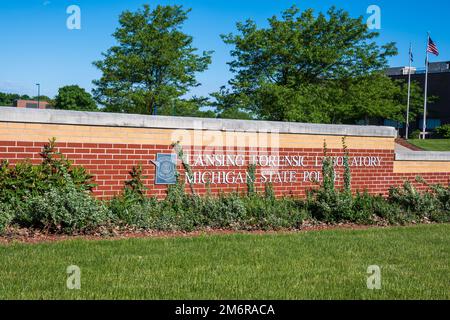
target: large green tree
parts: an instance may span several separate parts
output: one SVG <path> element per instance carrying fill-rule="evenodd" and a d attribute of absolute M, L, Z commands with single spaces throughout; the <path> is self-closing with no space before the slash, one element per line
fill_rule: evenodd
<path fill-rule="evenodd" d="M 117 41 L 117 45 L 113 46 L 103 55 L 104 59 L 93 63 L 103 72 L 102 78 L 93 82 L 96 86 L 94 93 L 96 100 L 104 106 L 106 111 L 151 114 L 156 107 L 159 114 L 172 114 L 174 110 L 183 115 L 198 115 L 199 111 L 198 98 L 182 99 L 189 89 L 199 85 L 194 74 L 206 70 L 211 61 L 211 52 L 196 53 L 197 49 L 193 47 L 193 38 L 180 30 L 186 20 L 189 10 L 183 10 L 182 6 L 174 5 L 163 6 L 159 5 L 152 11 L 148 5 L 144 5 L 142 9 L 135 12 L 126 11 L 121 14 L 119 20 L 119 26 L 113 35 Z"/>
<path fill-rule="evenodd" d="M 388 66 L 387 58 L 398 53 L 394 43 L 390 43 L 380 46 L 375 41 L 379 33 L 369 30 L 362 17 L 353 19 L 347 12 L 332 7 L 324 14 L 315 15 L 312 8 L 302 12 L 295 6 L 283 12 L 281 18 L 274 16 L 268 20 L 268 27 L 260 28 L 251 20 L 237 24 L 237 34 L 222 35 L 224 42 L 234 47 L 230 53 L 234 59 L 229 64 L 234 77 L 230 82 L 229 90 L 223 90 L 215 94 L 218 111 L 225 115 L 232 109 L 231 115 L 236 114 L 236 110 L 245 110 L 256 118 L 285 121 L 297 121 L 331 123 L 352 123 L 358 120 L 380 117 L 396 120 L 402 115 L 404 105 L 400 94 L 403 86 L 384 75 L 384 69 Z"/>
<path fill-rule="evenodd" d="M 59 88 L 57 95 L 54 100 L 53 104 L 55 109 L 69 110 L 88 111 L 94 111 L 98 110 L 97 105 L 90 93 L 87 92 L 82 88 L 77 85 L 70 85 Z"/>

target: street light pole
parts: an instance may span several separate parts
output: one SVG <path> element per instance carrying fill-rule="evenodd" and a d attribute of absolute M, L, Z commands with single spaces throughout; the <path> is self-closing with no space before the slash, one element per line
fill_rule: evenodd
<path fill-rule="evenodd" d="M 424 99 L 424 105 L 423 122 L 422 139 L 426 140 L 426 128 L 427 110 L 427 106 L 428 82 L 429 62 L 429 55 L 428 46 L 430 42 L 430 34 L 428 33 L 427 43 L 426 60 L 426 67 L 425 80 Z"/>
<path fill-rule="evenodd" d="M 40 83 L 36 83 L 36 85 L 38 88 L 37 104 L 37 108 L 40 109 Z"/>
<path fill-rule="evenodd" d="M 409 60 L 408 79 L 408 87 L 407 106 L 406 125 L 406 132 L 405 137 L 407 141 L 409 138 L 409 117 L 410 105 L 411 85 L 411 78 L 412 58 L 412 45 L 410 42 Z"/>

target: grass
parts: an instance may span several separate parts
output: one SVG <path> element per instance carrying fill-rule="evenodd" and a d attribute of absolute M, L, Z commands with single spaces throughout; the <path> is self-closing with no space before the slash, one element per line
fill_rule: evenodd
<path fill-rule="evenodd" d="M 428 139 L 424 140 L 420 139 L 410 139 L 407 141 L 425 150 L 432 151 L 450 151 L 450 139 Z"/>
<path fill-rule="evenodd" d="M 280 234 L 262 234 L 205 235 L 198 237 L 155 238 L 93 241 L 78 239 L 51 243 L 31 244 L 20 243 L 0 245 L 0 299 L 439 299 L 450 299 L 450 224 L 358 230 L 333 230 Z M 67 290 L 66 285 L 66 267 L 73 264 L 81 267 L 81 290 Z M 368 290 L 366 285 L 368 265 L 377 265 L 381 266 L 382 290 Z"/>

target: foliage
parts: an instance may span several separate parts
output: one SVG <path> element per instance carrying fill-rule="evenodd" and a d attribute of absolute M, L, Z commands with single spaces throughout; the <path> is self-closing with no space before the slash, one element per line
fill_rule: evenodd
<path fill-rule="evenodd" d="M 52 187 L 47 191 L 43 193 L 24 198 L 14 219 L 21 226 L 36 228 L 51 232 L 74 233 L 91 231 L 102 225 L 107 223 L 109 217 L 107 208 L 99 201 L 95 199 L 85 192 L 78 189 L 74 184 L 69 182 L 65 185 L 57 188 Z M 67 175 L 67 181 L 71 181 Z"/>
<path fill-rule="evenodd" d="M 0 202 L 8 203 L 14 206 L 21 202 L 25 197 L 41 195 L 52 189 L 58 189 L 63 187 L 69 183 L 73 183 L 78 190 L 83 191 L 90 191 L 95 185 L 92 181 L 92 176 L 82 167 L 76 167 L 60 153 L 56 151 L 56 144 L 55 139 L 51 139 L 48 144 L 44 146 L 43 150 L 40 154 L 42 158 L 41 164 L 37 165 L 33 165 L 28 161 L 19 162 L 15 166 L 11 166 L 8 161 L 3 160 L 0 165 Z"/>
<path fill-rule="evenodd" d="M 415 130 L 410 134 L 409 138 L 412 139 L 419 139 L 420 137 L 421 131 L 417 129 Z"/>
<path fill-rule="evenodd" d="M 0 106 L 12 106 L 14 105 L 14 101 L 19 100 L 29 100 L 32 98 L 31 97 L 27 95 L 23 95 L 10 93 L 6 93 L 0 92 Z"/>
<path fill-rule="evenodd" d="M 177 142 L 173 143 L 172 146 L 178 157 L 181 161 L 186 175 L 188 178 L 189 184 L 191 191 L 192 194 L 196 194 L 195 193 L 194 187 L 192 182 L 190 182 L 193 177 L 193 173 L 190 165 L 186 159 L 184 153 L 183 149 L 178 140 Z M 177 185 L 179 181 L 180 177 L 176 167 L 175 166 Z M 178 184 L 177 186 L 174 187 L 178 187 Z"/>
<path fill-rule="evenodd" d="M 195 77 L 196 73 L 206 70 L 211 61 L 211 52 L 204 52 L 200 55 L 195 53 L 197 49 L 192 46 L 193 38 L 180 30 L 186 20 L 189 10 L 183 10 L 182 6 L 175 5 L 157 6 L 152 11 L 148 5 L 144 5 L 142 9 L 135 12 L 125 11 L 119 16 L 119 26 L 113 35 L 118 44 L 112 47 L 103 54 L 104 59 L 93 63 L 102 73 L 102 78 L 93 82 L 96 86 L 94 93 L 95 99 L 104 106 L 106 111 L 151 114 L 156 107 L 159 114 L 167 114 L 198 115 L 202 113 L 199 109 L 202 103 L 198 97 L 188 100 L 180 98 L 192 87 L 199 85 Z"/>
<path fill-rule="evenodd" d="M 374 41 L 378 36 L 377 32 L 370 31 L 362 18 L 351 18 L 347 12 L 332 7 L 326 14 L 320 13 L 316 16 L 311 8 L 302 12 L 294 6 L 283 12 L 281 18 L 274 16 L 268 20 L 268 27 L 258 27 L 253 20 L 237 23 L 238 34 L 229 34 L 221 36 L 226 43 L 233 46 L 231 53 L 234 60 L 229 63 L 231 71 L 235 74 L 228 89 L 223 88 L 213 95 L 216 99 L 215 105 L 221 117 L 232 115 L 244 118 L 242 111 L 247 111 L 249 116 L 262 119 L 282 121 L 297 121 L 321 123 L 353 123 L 358 120 L 364 120 L 368 122 L 370 118 L 380 117 L 404 122 L 404 104 L 406 84 L 395 81 L 384 75 L 384 69 L 388 66 L 387 59 L 398 52 L 393 42 L 380 46 Z M 411 109 L 413 114 L 420 109 L 420 86 L 413 84 Z"/>
<path fill-rule="evenodd" d="M 342 139 L 342 144 L 344 152 L 343 162 L 344 170 L 344 188 L 345 192 L 350 193 L 351 193 L 351 171 L 349 161 L 349 152 L 348 148 L 346 144 L 346 139 L 344 136 Z"/>
<path fill-rule="evenodd" d="M 60 88 L 56 97 L 54 101 L 54 107 L 57 109 L 67 110 L 90 111 L 94 111 L 98 110 L 96 103 L 90 94 L 82 88 L 77 85 L 69 85 Z"/>
<path fill-rule="evenodd" d="M 428 190 L 424 192 L 420 192 L 408 181 L 404 182 L 403 188 L 394 187 L 390 188 L 388 200 L 391 203 L 399 205 L 403 210 L 408 220 L 415 221 L 426 219 L 437 222 L 446 222 L 450 221 L 450 187 L 445 187 L 438 185 L 429 185 L 420 177 L 416 177 L 417 182 L 427 185 Z"/>
<path fill-rule="evenodd" d="M 247 191 L 248 195 L 253 195 L 255 192 L 256 170 L 256 166 L 255 164 L 251 164 L 248 166 L 247 173 Z"/>
<path fill-rule="evenodd" d="M 139 166 L 133 166 L 131 171 L 130 172 L 131 179 L 126 181 L 125 184 L 125 191 L 129 193 L 130 194 L 135 194 L 137 198 L 143 198 L 145 197 L 145 193 L 147 189 L 144 184 L 144 179 L 146 179 L 147 178 L 143 176 L 143 171 L 142 164 L 137 165 Z"/>
<path fill-rule="evenodd" d="M 344 160 L 344 190 L 337 190 L 334 182 L 335 174 L 332 160 L 327 154 L 327 148 L 324 142 L 324 156 L 322 170 L 323 180 L 319 188 L 310 192 L 306 204 L 307 210 L 312 217 L 318 220 L 330 223 L 349 222 L 364 224 L 378 223 L 380 220 L 390 224 L 401 224 L 421 221 L 426 219 L 438 222 L 447 221 L 450 217 L 450 188 L 437 185 L 427 185 L 430 191 L 420 192 L 407 180 L 402 188 L 394 187 L 390 189 L 388 198 L 369 195 L 366 191 L 362 194 L 358 192 L 354 197 L 351 192 L 351 175 L 348 160 L 349 152 L 343 138 Z M 418 177 L 417 181 L 421 183 L 427 183 Z"/>
<path fill-rule="evenodd" d="M 152 226 L 151 221 L 151 217 L 157 214 L 160 207 L 158 200 L 154 198 L 140 198 L 135 194 L 128 191 L 119 196 L 116 196 L 107 203 L 112 224 L 114 225 L 121 226 L 129 226 L 139 228 L 145 228 L 150 229 Z"/>
<path fill-rule="evenodd" d="M 211 105 L 216 111 L 218 118 L 232 119 L 236 119 L 251 120 L 256 117 L 246 107 L 248 103 L 247 96 L 230 90 L 222 86 L 218 92 L 211 93 L 213 100 L 211 103 Z"/>
<path fill-rule="evenodd" d="M 10 204 L 6 203 L 0 202 L 0 234 L 3 232 L 6 227 L 10 225 L 13 219 L 15 212 Z"/>
<path fill-rule="evenodd" d="M 56 144 L 55 139 L 51 139 L 40 154 L 43 161 L 37 165 L 33 165 L 28 161 L 20 162 L 11 167 L 7 161 L 3 161 L 0 166 L 0 210 L 3 211 L 1 221 L 11 220 L 21 225 L 47 229 L 52 231 L 71 232 L 78 230 L 85 230 L 95 227 L 99 216 L 106 214 L 101 205 L 87 193 L 95 186 L 92 182 L 92 176 L 82 167 L 76 167 L 60 153 L 56 151 Z"/>
<path fill-rule="evenodd" d="M 450 139 L 450 124 L 446 124 L 444 125 L 439 126 L 441 127 L 436 128 L 436 132 L 439 136 L 443 138 Z"/>
<path fill-rule="evenodd" d="M 82 168 L 73 167 L 65 157 L 56 151 L 54 138 L 41 152 L 43 160 L 41 164 L 33 166 L 30 162 L 19 163 L 12 167 L 5 161 L 0 167 L 0 232 L 12 224 L 59 233 L 70 233 L 89 232 L 103 226 L 110 227 L 129 227 L 141 229 L 189 231 L 208 228 L 217 228 L 241 230 L 299 229 L 307 218 L 327 223 L 351 222 L 361 224 L 395 224 L 416 223 L 424 221 L 441 222 L 450 222 L 450 190 L 449 186 L 429 185 L 419 176 L 416 181 L 425 185 L 428 191 L 419 191 L 407 180 L 401 188 L 392 187 L 387 198 L 370 195 L 366 192 L 351 194 L 351 173 L 348 164 L 349 153 L 343 138 L 344 158 L 344 189 L 336 188 L 333 162 L 324 143 L 324 156 L 322 170 L 322 181 L 319 187 L 309 193 L 306 201 L 288 197 L 276 198 L 272 184 L 265 184 L 265 193 L 258 193 L 253 184 L 249 184 L 248 194 L 242 195 L 237 193 L 200 196 L 194 193 L 186 193 L 184 180 L 177 175 L 177 183 L 168 187 L 167 196 L 162 200 L 146 197 L 142 165 L 133 168 L 130 172 L 131 178 L 125 182 L 123 193 L 108 201 L 95 200 L 89 193 L 92 187 L 91 178 Z M 175 144 L 179 157 L 184 160 L 182 148 Z M 255 168 L 249 167 L 249 176 L 253 177 Z M 185 166 L 186 172 L 190 172 L 190 166 Z"/>

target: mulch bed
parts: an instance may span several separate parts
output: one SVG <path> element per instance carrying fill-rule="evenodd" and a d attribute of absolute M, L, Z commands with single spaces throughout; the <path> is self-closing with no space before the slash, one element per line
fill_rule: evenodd
<path fill-rule="evenodd" d="M 341 223 L 332 225 L 323 223 L 305 221 L 301 228 L 295 230 L 291 229 L 273 230 L 266 231 L 264 230 L 250 230 L 212 229 L 205 229 L 188 232 L 178 231 L 164 231 L 146 230 L 124 229 L 100 230 L 96 232 L 88 234 L 78 234 L 74 235 L 47 233 L 40 230 L 17 228 L 8 228 L 0 238 L 0 244 L 17 243 L 41 243 L 79 239 L 88 240 L 114 240 L 134 238 L 158 238 L 181 237 L 195 237 L 207 235 L 251 234 L 283 234 L 313 231 L 339 229 L 365 229 L 378 226 L 359 225 L 351 223 Z"/>
<path fill-rule="evenodd" d="M 425 150 L 421 148 L 410 143 L 406 140 L 402 138 L 396 138 L 395 141 L 398 144 L 411 150 L 412 151 L 423 151 Z"/>

